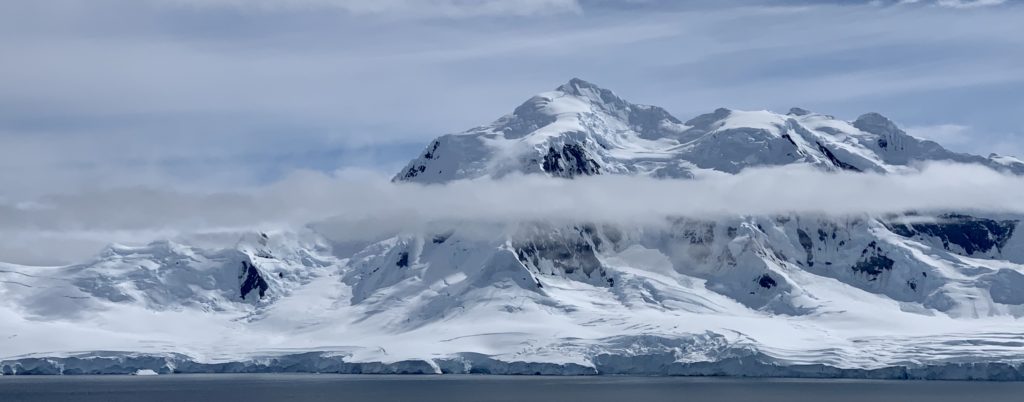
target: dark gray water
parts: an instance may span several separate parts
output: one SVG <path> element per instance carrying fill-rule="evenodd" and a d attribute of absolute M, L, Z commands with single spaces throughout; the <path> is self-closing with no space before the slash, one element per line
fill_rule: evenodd
<path fill-rule="evenodd" d="M 519 377 L 497 376 L 369 376 L 280 374 L 276 375 L 172 375 L 152 377 L 114 376 L 78 376 L 0 377 L 0 402 L 40 401 L 112 402 L 121 401 L 174 402 L 227 401 L 259 402 L 264 401 L 362 401 L 385 402 L 391 401 L 444 402 L 473 401 L 527 401 L 534 402 L 579 400 L 590 402 L 616 401 L 727 401 L 732 402 L 813 401 L 817 402 L 864 401 L 924 402 L 965 401 L 1024 401 L 1024 383 L 825 380 L 795 380 L 635 377 Z"/>

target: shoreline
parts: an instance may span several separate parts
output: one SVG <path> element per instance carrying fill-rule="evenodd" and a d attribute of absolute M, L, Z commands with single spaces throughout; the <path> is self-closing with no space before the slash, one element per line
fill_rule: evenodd
<path fill-rule="evenodd" d="M 819 379 L 894 380 L 995 381 L 1024 381 L 1024 362 L 955 362 L 915 365 L 895 365 L 876 368 L 840 368 L 823 364 L 781 364 L 761 355 L 700 362 L 676 362 L 659 355 L 625 356 L 599 355 L 592 358 L 593 366 L 568 363 L 527 362 L 521 361 L 507 362 L 472 353 L 464 353 L 449 357 L 424 360 L 414 359 L 391 362 L 349 362 L 342 356 L 314 352 L 213 363 L 201 362 L 180 354 L 96 353 L 83 355 L 58 357 L 25 357 L 0 360 L 0 376 L 127 375 L 146 370 L 162 375 L 176 374 L 321 374 L 427 376 L 463 375 L 584 377 L 601 376 L 737 378 L 746 379 Z"/>

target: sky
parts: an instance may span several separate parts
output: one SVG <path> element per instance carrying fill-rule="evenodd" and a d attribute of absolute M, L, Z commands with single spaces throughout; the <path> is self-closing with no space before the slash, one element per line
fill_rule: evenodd
<path fill-rule="evenodd" d="M 160 185 L 206 189 L 257 185 L 274 181 L 299 168 L 326 171 L 353 167 L 394 173 L 436 136 L 484 124 L 508 113 L 532 95 L 579 77 L 610 89 L 632 102 L 662 106 L 682 120 L 719 108 L 786 111 L 793 105 L 851 120 L 869 110 L 883 113 L 915 135 L 936 139 L 955 151 L 1024 155 L 1024 118 L 1024 4 L 1015 0 L 822 1 L 500 0 L 44 0 L 0 2 L 0 199 L 15 200 L 97 186 Z"/>
<path fill-rule="evenodd" d="M 0 261 L 55 263 L 82 256 L 102 241 L 164 236 L 168 225 L 97 225 L 96 219 L 114 219 L 114 211 L 89 209 L 123 188 L 143 189 L 131 194 L 151 201 L 139 216 L 161 214 L 159 198 L 182 191 L 206 194 L 251 190 L 314 173 L 347 172 L 385 181 L 435 137 L 484 124 L 508 113 L 531 96 L 578 77 L 610 89 L 631 102 L 662 106 L 682 120 L 722 107 L 783 112 L 797 106 L 851 120 L 866 112 L 882 112 L 910 132 L 966 153 L 1024 155 L 1024 6 L 1018 0 L 762 0 L 90 0 L 0 1 L 0 205 L 27 212 L 43 200 L 89 200 L 58 212 L 67 219 L 59 224 L 12 215 L 0 224 L 0 234 L 11 240 L 0 246 Z M 23 251 L 39 241 L 65 241 L 74 228 L 90 239 L 65 257 L 48 259 L 51 250 Z M 26 226 L 43 231 L 26 235 Z"/>

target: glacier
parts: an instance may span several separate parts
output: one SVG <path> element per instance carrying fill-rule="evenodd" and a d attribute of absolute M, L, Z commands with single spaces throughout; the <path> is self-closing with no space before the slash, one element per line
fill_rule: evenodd
<path fill-rule="evenodd" d="M 530 375 L 666 375 L 908 379 L 1024 380 L 1024 241 L 1018 213 L 950 210 L 836 215 L 809 213 L 721 216 L 666 216 L 661 224 L 525 221 L 512 223 L 440 221 L 381 236 L 337 239 L 313 224 L 301 229 L 240 233 L 218 242 L 187 237 L 141 245 L 110 245 L 89 261 L 69 266 L 39 267 L 0 263 L 0 373 L 5 375 L 36 374 L 222 373 L 287 372 L 419 374 L 474 373 Z M 903 174 L 931 161 L 979 165 L 1014 175 L 1024 174 L 1024 163 L 1012 157 L 964 155 L 907 134 L 885 116 L 871 112 L 849 122 L 795 107 L 786 113 L 719 109 L 683 122 L 659 107 L 633 104 L 594 84 L 576 78 L 552 91 L 539 94 L 491 124 L 437 138 L 392 179 L 396 184 L 434 186 L 531 174 L 567 180 L 600 175 L 644 176 L 670 180 L 712 179 L 756 167 L 801 165 L 828 172 Z"/>

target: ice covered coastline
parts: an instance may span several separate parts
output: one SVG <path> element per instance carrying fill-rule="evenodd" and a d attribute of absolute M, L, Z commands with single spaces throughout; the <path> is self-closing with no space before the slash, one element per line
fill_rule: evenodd
<path fill-rule="evenodd" d="M 578 376 L 605 375 L 666 376 L 712 376 L 770 378 L 831 378 L 897 380 L 947 380 L 1024 381 L 1024 362 L 997 358 L 967 357 L 921 362 L 892 363 L 873 367 L 843 367 L 822 363 L 796 363 L 773 357 L 748 346 L 722 346 L 719 339 L 713 336 L 703 339 L 673 339 L 653 337 L 617 339 L 578 362 L 546 362 L 538 358 L 517 360 L 477 353 L 457 353 L 441 357 L 392 361 L 365 361 L 354 357 L 352 352 L 305 352 L 243 357 L 229 360 L 206 361 L 178 353 L 143 353 L 108 351 L 64 354 L 57 356 L 35 355 L 21 356 L 0 360 L 0 375 L 124 375 L 147 369 L 160 374 L 262 373 L 387 374 L 427 375 L 458 374 Z M 709 350 L 708 346 L 715 343 L 719 346 Z"/>

